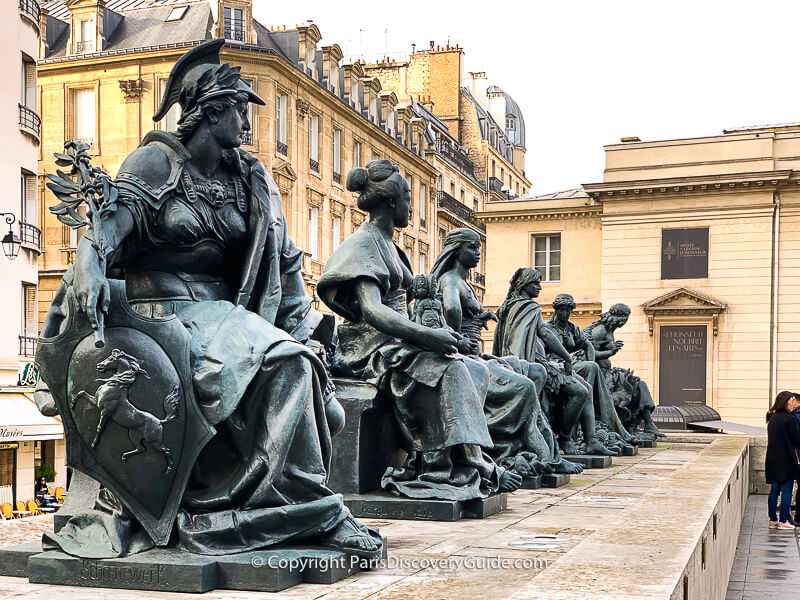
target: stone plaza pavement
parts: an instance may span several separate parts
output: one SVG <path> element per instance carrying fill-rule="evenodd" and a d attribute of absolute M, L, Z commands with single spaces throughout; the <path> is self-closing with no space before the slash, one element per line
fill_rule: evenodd
<path fill-rule="evenodd" d="M 751 495 L 748 500 L 726 596 L 726 600 L 783 600 L 800 596 L 800 539 L 797 532 L 787 532 L 768 529 L 767 495 Z"/>
<path fill-rule="evenodd" d="M 686 490 L 685 478 L 698 478 L 697 470 L 712 467 L 719 452 L 707 444 L 661 442 L 656 449 L 641 449 L 639 456 L 615 458 L 612 468 L 585 471 L 559 489 L 521 490 L 509 496 L 508 510 L 483 520 L 466 519 L 454 522 L 364 520 L 389 538 L 389 563 L 378 570 L 360 573 L 331 585 L 303 584 L 275 594 L 218 590 L 203 594 L 203 599 L 276 598 L 340 600 L 399 598 L 406 599 L 497 598 L 670 598 L 690 551 L 697 545 L 686 528 L 691 519 L 670 518 L 670 511 L 700 512 L 702 489 Z M 105 600 L 128 598 L 198 598 L 193 594 L 145 592 L 31 584 L 21 578 L 0 577 L 0 598 L 58 600 L 101 597 Z M 0 522 L 0 546 L 38 539 L 48 520 L 39 517 L 17 522 Z M 661 519 L 666 514 L 663 531 L 640 522 Z M 510 560 L 505 568 L 484 561 L 497 558 Z M 722 442 L 722 453 L 732 453 L 734 444 Z"/>

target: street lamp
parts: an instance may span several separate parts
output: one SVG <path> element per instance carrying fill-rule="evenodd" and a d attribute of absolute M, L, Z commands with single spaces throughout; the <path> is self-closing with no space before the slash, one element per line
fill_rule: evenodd
<path fill-rule="evenodd" d="M 11 226 L 16 220 L 14 213 L 6 213 L 0 212 L 0 216 L 4 216 L 6 222 L 9 226 L 9 230 L 2 239 L 3 252 L 9 260 L 13 260 L 17 257 L 21 243 L 21 239 L 15 234 L 11 228 Z"/>
<path fill-rule="evenodd" d="M 316 295 L 316 284 L 309 284 L 309 288 L 311 289 L 312 293 L 311 303 L 315 310 L 319 308 L 320 301 L 318 297 Z"/>

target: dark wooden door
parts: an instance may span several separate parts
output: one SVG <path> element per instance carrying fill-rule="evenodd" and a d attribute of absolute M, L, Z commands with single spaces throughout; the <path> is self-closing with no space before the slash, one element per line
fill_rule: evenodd
<path fill-rule="evenodd" d="M 702 406 L 706 404 L 706 390 L 707 328 L 703 325 L 693 325 L 691 326 L 661 326 L 660 331 L 659 383 L 659 404 L 667 406 Z"/>

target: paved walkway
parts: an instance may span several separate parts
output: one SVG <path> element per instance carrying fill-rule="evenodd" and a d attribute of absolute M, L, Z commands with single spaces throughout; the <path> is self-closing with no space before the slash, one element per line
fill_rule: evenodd
<path fill-rule="evenodd" d="M 784 600 L 797 597 L 800 586 L 800 543 L 797 532 L 770 530 L 768 526 L 767 495 L 751 495 L 748 500 L 726 597 L 726 600 Z"/>

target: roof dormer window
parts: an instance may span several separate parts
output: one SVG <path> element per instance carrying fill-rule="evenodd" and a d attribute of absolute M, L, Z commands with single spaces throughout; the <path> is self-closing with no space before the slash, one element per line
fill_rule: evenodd
<path fill-rule="evenodd" d="M 225 7 L 224 12 L 224 17 L 225 39 L 227 39 L 245 42 L 244 17 L 244 11 L 239 8 Z"/>
<path fill-rule="evenodd" d="M 78 37 L 76 41 L 76 52 L 78 53 L 93 52 L 95 44 L 95 34 L 94 19 L 87 19 L 79 21 L 77 29 Z"/>
<path fill-rule="evenodd" d="M 183 18 L 185 14 L 188 9 L 188 6 L 183 6 L 181 7 L 173 8 L 168 16 L 165 20 L 165 22 L 179 21 Z"/>

